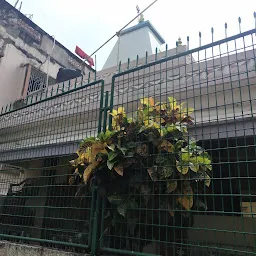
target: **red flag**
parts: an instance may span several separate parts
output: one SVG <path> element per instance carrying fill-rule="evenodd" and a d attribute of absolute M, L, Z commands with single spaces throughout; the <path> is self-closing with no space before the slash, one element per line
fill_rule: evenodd
<path fill-rule="evenodd" d="M 77 46 L 76 45 L 75 53 L 83 59 L 87 60 L 90 66 L 94 66 L 94 63 L 93 58 L 92 58 L 88 55 L 81 49 Z"/>

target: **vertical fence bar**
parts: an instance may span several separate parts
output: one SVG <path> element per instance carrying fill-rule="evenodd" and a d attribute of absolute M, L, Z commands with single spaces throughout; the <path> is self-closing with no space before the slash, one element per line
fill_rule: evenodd
<path fill-rule="evenodd" d="M 100 133 L 102 128 L 102 114 L 103 110 L 104 94 L 104 81 L 102 81 L 101 84 L 100 99 L 100 107 L 99 112 L 98 127 L 98 133 Z"/>
<path fill-rule="evenodd" d="M 108 107 L 109 96 L 109 92 L 107 91 L 106 90 L 105 97 L 105 101 L 104 112 L 103 127 L 103 132 L 106 132 L 107 124 L 107 117 L 108 109 L 110 113 L 112 113 L 113 107 L 111 108 L 112 107 Z M 112 121 L 111 117 L 113 116 L 109 115 L 109 130 L 111 130 L 112 126 Z"/>
<path fill-rule="evenodd" d="M 93 220 L 92 237 L 91 254 L 92 256 L 96 256 L 98 254 L 96 254 L 97 252 L 99 240 L 98 233 L 99 218 L 99 214 L 100 198 L 97 192 L 97 189 L 96 186 L 94 190 L 97 195 L 96 196 L 96 206 L 94 210 L 93 216 Z"/>

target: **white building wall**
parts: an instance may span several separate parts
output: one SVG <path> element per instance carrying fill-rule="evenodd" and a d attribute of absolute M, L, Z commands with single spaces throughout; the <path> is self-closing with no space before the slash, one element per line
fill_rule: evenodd
<path fill-rule="evenodd" d="M 157 38 L 155 36 L 149 28 L 149 36 L 152 52 L 152 54 L 154 54 L 156 50 L 156 48 L 157 48 L 159 52 L 161 45 L 161 44 Z"/>
<path fill-rule="evenodd" d="M 140 59 L 145 56 L 147 51 L 149 56 L 150 55 L 154 54 L 156 47 L 160 48 L 161 43 L 157 40 L 149 28 L 150 27 L 143 27 L 143 28 L 136 30 L 126 34 L 120 36 L 110 54 L 106 62 L 103 67 L 103 69 L 111 68 L 112 67 L 117 66 L 117 62 L 126 63 L 129 57 L 130 61 L 136 60 L 138 54 Z M 118 44 L 119 46 L 119 58 L 117 58 L 118 54 Z"/>

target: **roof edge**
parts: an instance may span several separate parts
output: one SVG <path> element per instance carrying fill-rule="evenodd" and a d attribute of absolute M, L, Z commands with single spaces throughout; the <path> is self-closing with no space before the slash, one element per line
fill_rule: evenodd
<path fill-rule="evenodd" d="M 148 27 L 150 29 L 160 42 L 160 43 L 164 44 L 165 42 L 164 38 L 163 38 L 151 23 L 151 22 L 147 20 L 147 21 L 142 22 L 136 25 L 126 29 L 122 31 L 121 31 L 120 35 L 124 35 L 132 32 L 142 28 L 144 27 Z"/>

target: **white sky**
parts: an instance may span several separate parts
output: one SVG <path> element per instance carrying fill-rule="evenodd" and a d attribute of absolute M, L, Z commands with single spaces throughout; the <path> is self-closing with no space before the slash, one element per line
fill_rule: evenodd
<path fill-rule="evenodd" d="M 89 55 L 136 15 L 136 4 L 142 10 L 154 0 L 45 0 L 21 0 L 23 3 L 21 12 L 25 14 L 33 14 L 34 16 L 32 20 L 50 35 L 54 35 L 57 40 L 74 53 L 76 44 L 80 47 Z M 246 31 L 255 27 L 255 23 L 253 13 L 256 9 L 256 0 L 245 0 L 236 3 L 234 0 L 193 0 L 172 1 L 170 0 L 158 0 L 149 10 L 144 13 L 145 20 L 149 20 L 162 36 L 168 44 L 169 48 L 174 48 L 177 38 L 181 36 L 183 43 L 186 44 L 186 37 L 190 35 L 190 48 L 198 47 L 198 32 L 202 31 L 202 45 L 211 42 L 211 27 L 214 27 L 215 34 L 214 39 L 221 39 L 225 36 L 224 23 L 228 22 L 228 36 L 233 35 L 239 32 L 238 17 L 240 16 L 242 20 L 242 31 Z M 108 56 L 117 39 L 115 38 L 97 53 L 97 70 L 100 70 Z M 8 0 L 13 6 L 17 0 Z"/>

